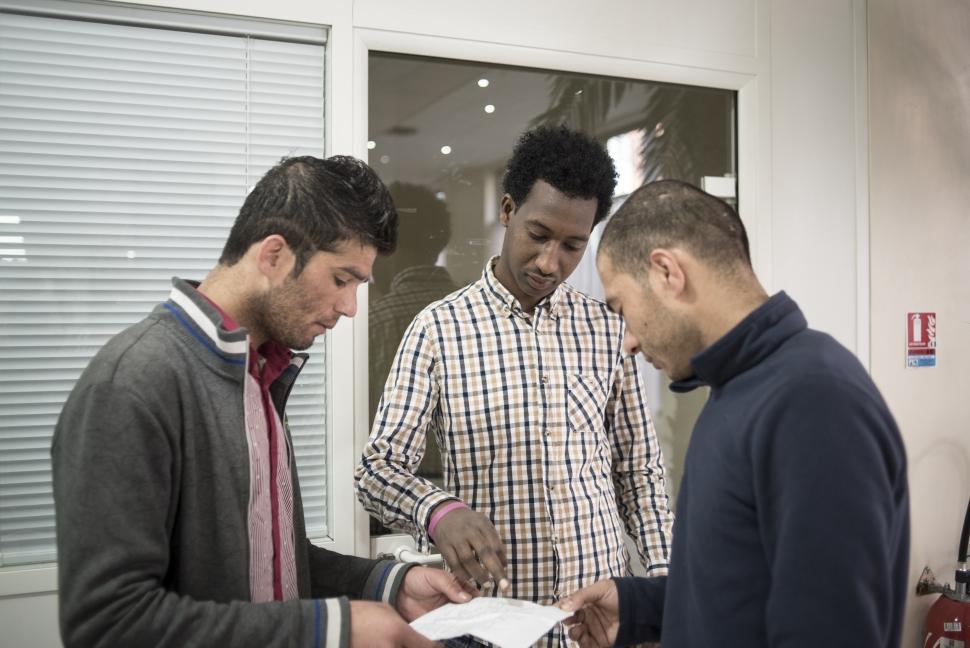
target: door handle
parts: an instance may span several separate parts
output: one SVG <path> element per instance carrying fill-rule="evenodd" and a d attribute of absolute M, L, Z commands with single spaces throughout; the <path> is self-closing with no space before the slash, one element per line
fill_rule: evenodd
<path fill-rule="evenodd" d="M 394 550 L 393 555 L 397 561 L 406 563 L 428 565 L 443 564 L 443 557 L 439 554 L 426 554 L 416 551 L 410 547 L 405 545 L 401 545 Z"/>

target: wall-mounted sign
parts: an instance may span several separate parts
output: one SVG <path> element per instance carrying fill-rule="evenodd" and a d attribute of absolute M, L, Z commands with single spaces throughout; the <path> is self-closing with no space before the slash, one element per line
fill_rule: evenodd
<path fill-rule="evenodd" d="M 936 330 L 936 314 L 932 312 L 909 312 L 907 316 L 907 344 L 906 367 L 931 367 L 936 366 L 936 349 L 937 345 Z"/>

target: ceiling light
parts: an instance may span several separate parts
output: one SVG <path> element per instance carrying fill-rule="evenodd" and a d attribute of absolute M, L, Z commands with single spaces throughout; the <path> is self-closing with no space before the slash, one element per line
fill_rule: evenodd
<path fill-rule="evenodd" d="M 380 156 L 379 161 L 383 164 L 387 164 L 390 162 L 390 158 L 387 154 Z"/>
<path fill-rule="evenodd" d="M 484 106 L 484 111 L 489 114 L 494 113 L 495 109 L 495 105 L 489 104 Z"/>
<path fill-rule="evenodd" d="M 489 80 L 485 78 L 482 78 L 478 80 L 478 86 L 484 88 L 489 86 Z"/>
<path fill-rule="evenodd" d="M 451 147 L 447 145 L 443 146 L 442 146 L 440 150 L 443 155 L 449 155 L 452 151 Z"/>
<path fill-rule="evenodd" d="M 376 148 L 376 142 L 372 140 L 367 141 L 367 146 L 368 150 L 372 150 Z"/>

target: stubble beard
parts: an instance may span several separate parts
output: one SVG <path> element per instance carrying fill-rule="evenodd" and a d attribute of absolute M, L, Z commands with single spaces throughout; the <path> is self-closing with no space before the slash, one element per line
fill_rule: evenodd
<path fill-rule="evenodd" d="M 250 319 L 267 340 L 273 340 L 293 350 L 302 351 L 308 349 L 314 342 L 312 337 L 308 340 L 300 336 L 300 323 L 295 315 L 298 311 L 298 297 L 294 285 L 288 281 L 279 287 L 262 294 L 252 296 L 249 301 Z"/>

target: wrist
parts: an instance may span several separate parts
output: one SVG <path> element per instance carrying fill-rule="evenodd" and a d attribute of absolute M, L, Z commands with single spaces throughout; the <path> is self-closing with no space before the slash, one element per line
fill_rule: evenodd
<path fill-rule="evenodd" d="M 454 500 L 445 502 L 438 506 L 434 511 L 429 522 L 427 530 L 429 537 L 433 540 L 436 527 L 447 514 L 458 509 L 467 509 L 468 507 L 465 503 L 459 500 Z"/>

